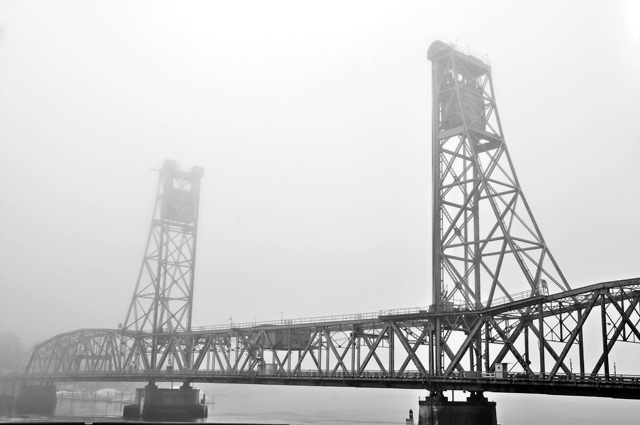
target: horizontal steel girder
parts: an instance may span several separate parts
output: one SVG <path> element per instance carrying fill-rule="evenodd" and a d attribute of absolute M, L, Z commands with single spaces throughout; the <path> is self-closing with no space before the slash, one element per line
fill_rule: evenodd
<path fill-rule="evenodd" d="M 37 346 L 21 379 L 40 381 L 157 381 L 230 382 L 263 384 L 448 389 L 557 394 L 592 395 L 621 398 L 635 398 L 640 386 L 637 368 L 615 371 L 616 361 L 622 366 L 630 348 L 637 354 L 640 344 L 627 345 L 620 353 L 616 351 L 621 342 L 638 342 L 640 317 L 640 278 L 601 283 L 549 296 L 535 296 L 481 310 L 459 310 L 397 314 L 364 315 L 365 319 L 331 320 L 324 322 L 231 327 L 190 332 L 165 332 L 151 333 L 104 329 L 84 329 L 59 335 Z M 154 368 L 150 360 L 152 351 L 159 355 Z M 438 327 L 443 335 L 439 339 L 434 336 Z"/>
<path fill-rule="evenodd" d="M 391 377 L 383 373 L 371 372 L 355 377 L 342 373 L 338 373 L 328 377 L 320 374 L 316 371 L 304 371 L 292 376 L 277 374 L 261 374 L 257 372 L 183 371 L 139 371 L 129 372 L 58 374 L 35 374 L 22 380 L 37 381 L 76 382 L 173 382 L 281 385 L 406 389 L 426 389 L 434 391 L 460 390 L 559 395 L 589 396 L 628 399 L 640 399 L 640 376 L 617 375 L 607 378 L 603 376 L 571 376 L 561 375 L 551 379 L 547 376 L 530 378 L 521 376 L 499 379 L 494 376 L 468 377 L 457 375 L 451 378 L 433 377 L 426 378 L 417 372 L 407 372 Z"/>

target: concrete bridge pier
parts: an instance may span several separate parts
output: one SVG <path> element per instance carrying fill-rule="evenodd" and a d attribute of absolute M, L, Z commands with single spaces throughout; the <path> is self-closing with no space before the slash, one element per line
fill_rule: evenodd
<path fill-rule="evenodd" d="M 158 388 L 153 381 L 143 388 L 136 389 L 136 404 L 125 406 L 123 412 L 123 418 L 166 419 L 193 419 L 204 418 L 208 416 L 208 409 L 205 404 L 201 404 L 199 395 L 200 390 L 192 388 L 189 383 L 184 383 L 179 389 L 172 389 Z"/>
<path fill-rule="evenodd" d="M 8 379 L 0 379 L 0 410 L 12 409 L 19 387 L 19 381 L 17 375 L 13 377 Z"/>
<path fill-rule="evenodd" d="M 448 401 L 447 397 L 443 396 L 441 392 L 433 391 L 423 400 L 419 400 L 419 412 L 418 425 L 457 425 L 461 424 L 470 425 L 497 425 L 496 402 L 490 402 L 484 397 L 482 392 L 472 392 L 466 401 L 460 402 Z"/>
<path fill-rule="evenodd" d="M 57 401 L 56 396 L 56 387 L 53 383 L 39 384 L 28 384 L 23 382 L 19 389 L 15 404 L 16 413 L 23 414 L 35 413 L 34 414 L 50 415 L 54 413 Z"/>

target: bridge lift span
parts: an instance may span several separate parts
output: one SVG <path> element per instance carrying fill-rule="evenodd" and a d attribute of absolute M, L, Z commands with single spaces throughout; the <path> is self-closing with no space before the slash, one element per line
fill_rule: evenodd
<path fill-rule="evenodd" d="M 144 260 L 124 325 L 116 329 L 83 329 L 53 337 L 35 348 L 23 379 L 27 382 L 96 381 L 184 382 L 187 387 L 194 382 L 427 389 L 430 393 L 429 403 L 421 404 L 421 423 L 434 423 L 433 407 L 454 408 L 443 396 L 443 391 L 464 390 L 472 392 L 471 402 L 483 401 L 483 391 L 532 393 L 640 399 L 640 376 L 616 373 L 615 360 L 638 352 L 640 313 L 640 279 L 636 278 L 571 289 L 543 237 L 519 183 L 502 130 L 488 61 L 438 40 L 429 47 L 428 57 L 432 64 L 433 258 L 432 303 L 429 307 L 330 317 L 203 327 L 193 327 L 191 322 L 201 168 L 196 167 L 189 173 L 179 170 L 174 162 L 168 160 L 161 169 L 155 207 Z M 484 413 L 492 416 L 476 423 L 495 423 L 495 404 Z"/>

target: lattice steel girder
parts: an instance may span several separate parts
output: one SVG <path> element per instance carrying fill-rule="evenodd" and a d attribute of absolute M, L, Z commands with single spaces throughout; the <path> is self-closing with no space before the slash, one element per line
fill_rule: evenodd
<path fill-rule="evenodd" d="M 433 303 L 437 309 L 443 310 L 455 304 L 461 304 L 468 308 L 480 308 L 494 305 L 497 299 L 515 300 L 514 294 L 519 292 L 546 293 L 548 289 L 547 280 L 559 291 L 569 290 L 569 286 L 546 244 L 521 189 L 505 142 L 494 93 L 490 67 L 484 60 L 458 50 L 455 46 L 436 41 L 429 48 L 428 57 L 432 62 L 432 93 L 433 251 Z"/>
<path fill-rule="evenodd" d="M 509 379 L 542 382 L 556 382 L 563 379 L 594 382 L 604 379 L 614 379 L 616 362 L 619 370 L 636 370 L 626 360 L 637 356 L 640 345 L 632 344 L 619 349 L 617 342 L 640 342 L 640 278 L 597 284 L 563 293 L 544 296 L 539 295 L 518 301 L 485 309 L 386 315 L 371 319 L 288 325 L 241 326 L 224 329 L 152 334 L 122 330 L 86 329 L 59 335 L 37 346 L 30 361 L 26 376 L 90 376 L 113 373 L 113 377 L 144 372 L 151 380 L 171 369 L 179 373 L 198 373 L 213 379 L 217 376 L 256 376 L 287 383 L 298 382 L 308 375 L 329 385 L 338 378 L 360 383 L 374 376 L 388 380 L 399 379 L 420 378 L 427 389 L 434 380 L 443 380 L 450 389 L 460 382 L 458 389 L 469 388 L 465 379 L 496 379 L 496 364 L 507 363 Z M 558 328 L 561 321 L 568 331 L 562 338 L 548 339 L 549 329 Z M 150 362 L 153 351 L 159 358 L 155 365 Z M 441 338 L 436 338 L 438 326 L 441 330 Z"/>
<path fill-rule="evenodd" d="M 355 376 L 338 373 L 332 376 L 321 375 L 316 372 L 308 371 L 295 375 L 286 375 L 264 374 L 252 371 L 248 372 L 194 371 L 185 370 L 160 371 L 132 371 L 101 373 L 55 374 L 33 374 L 21 377 L 0 375 L 0 382 L 23 381 L 50 381 L 59 382 L 90 381 L 95 382 L 112 381 L 145 382 L 151 380 L 158 382 L 225 383 L 245 384 L 349 387 L 427 389 L 440 392 L 450 390 L 481 391 L 603 397 L 626 399 L 640 399 L 640 377 L 621 375 L 607 377 L 595 376 L 560 375 L 553 379 L 534 377 L 511 376 L 507 379 L 499 379 L 489 376 L 448 378 L 432 376 L 427 380 L 417 372 L 397 373 L 393 376 L 376 372 L 369 372 L 365 375 Z"/>
<path fill-rule="evenodd" d="M 129 308 L 124 323 L 123 330 L 148 331 L 153 333 L 190 331 L 191 325 L 194 286 L 200 183 L 203 173 L 202 167 L 193 167 L 190 173 L 179 170 L 176 162 L 167 159 L 160 171 L 156 198 L 145 253 Z M 165 361 L 152 352 L 148 359 L 151 365 L 161 367 L 158 362 Z"/>

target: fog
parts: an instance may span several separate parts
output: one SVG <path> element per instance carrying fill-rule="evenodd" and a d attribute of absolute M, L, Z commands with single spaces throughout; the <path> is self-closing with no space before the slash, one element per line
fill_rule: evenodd
<path fill-rule="evenodd" d="M 196 164 L 204 167 L 195 291 L 194 324 L 209 324 L 276 319 L 373 311 L 430 303 L 430 63 L 426 59 L 426 47 L 437 38 L 467 47 L 491 60 L 498 106 L 517 173 L 547 242 L 573 287 L 637 275 L 640 198 L 635 189 L 640 141 L 635 127 L 639 116 L 640 28 L 634 2 L 521 6 L 464 2 L 391 5 L 380 3 L 248 3 L 237 5 L 220 3 L 2 2 L 0 139 L 2 148 L 1 329 L 18 333 L 27 344 L 79 327 L 114 327 L 124 319 L 143 254 L 153 206 L 158 169 L 166 158 L 176 159 L 185 170 Z"/>
<path fill-rule="evenodd" d="M 573 288 L 608 280 L 640 276 L 640 199 L 638 195 L 640 140 L 637 125 L 640 115 L 640 5 L 638 1 L 489 2 L 228 2 L 0 1 L 0 332 L 18 333 L 26 346 L 77 328 L 114 328 L 124 320 L 144 252 L 154 200 L 158 169 L 166 158 L 178 160 L 182 169 L 203 166 L 193 325 L 309 317 L 428 305 L 431 297 L 431 83 L 427 47 L 434 41 L 454 42 L 491 60 L 497 102 L 507 143 L 525 196 L 552 252 Z"/>

